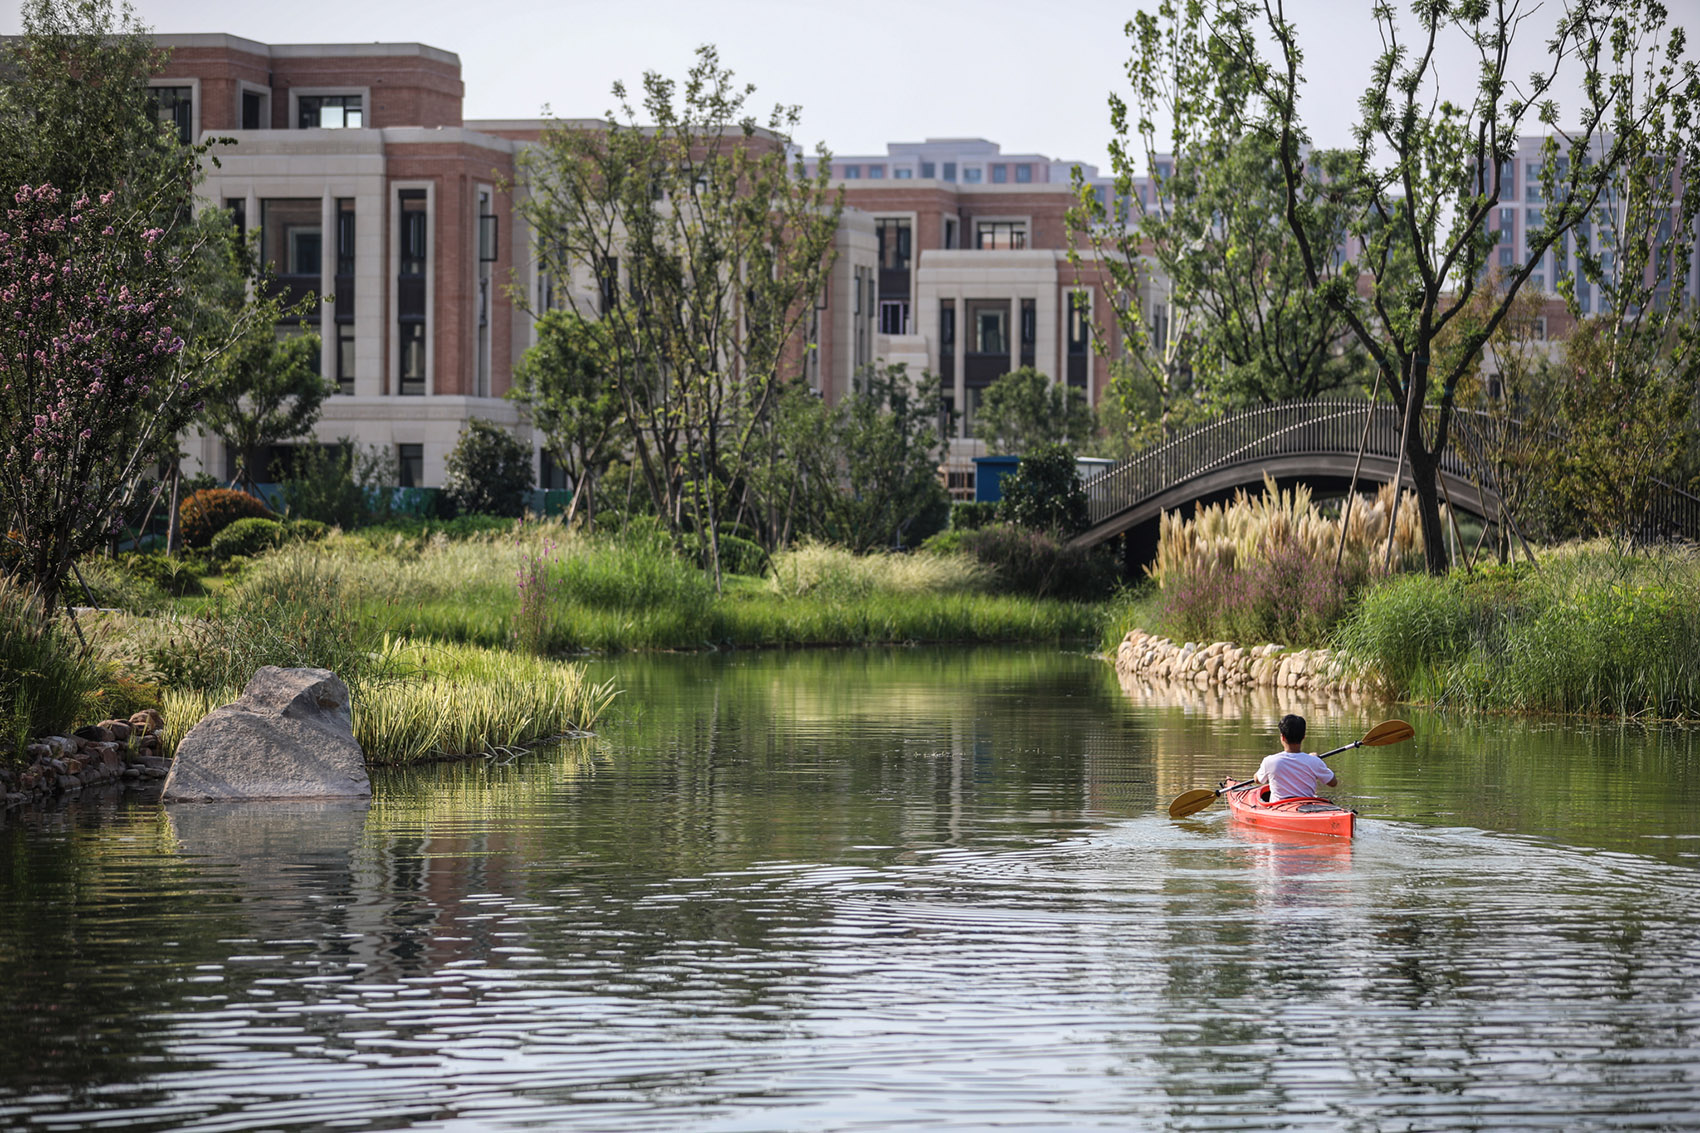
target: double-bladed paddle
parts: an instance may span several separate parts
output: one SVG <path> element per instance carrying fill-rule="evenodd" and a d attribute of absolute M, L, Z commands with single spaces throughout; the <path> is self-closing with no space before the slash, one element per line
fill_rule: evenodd
<path fill-rule="evenodd" d="M 1390 720 L 1379 724 L 1368 731 L 1361 739 L 1321 754 L 1319 758 L 1325 759 L 1345 751 L 1362 746 L 1383 746 L 1400 742 L 1414 737 L 1414 728 L 1406 722 L 1398 720 Z M 1213 790 L 1201 788 L 1185 792 L 1170 804 L 1169 813 L 1172 818 L 1186 817 L 1207 807 L 1228 788 L 1224 787 Z"/>

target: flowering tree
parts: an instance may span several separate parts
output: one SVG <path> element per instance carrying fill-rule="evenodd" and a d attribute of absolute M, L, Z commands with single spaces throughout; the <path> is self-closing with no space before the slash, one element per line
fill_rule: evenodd
<path fill-rule="evenodd" d="M 72 562 L 110 537 L 142 470 L 183 427 L 194 409 L 188 384 L 177 372 L 183 338 L 171 325 L 182 297 L 161 228 L 146 227 L 111 194 L 67 200 L 51 185 L 18 188 L 0 223 L 0 501 L 19 572 L 52 610 Z"/>

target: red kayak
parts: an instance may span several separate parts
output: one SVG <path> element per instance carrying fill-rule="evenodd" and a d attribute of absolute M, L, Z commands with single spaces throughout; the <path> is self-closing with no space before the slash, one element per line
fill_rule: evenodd
<path fill-rule="evenodd" d="M 1272 803 L 1265 801 L 1268 789 L 1250 781 L 1242 783 L 1227 779 L 1224 784 L 1224 795 L 1234 818 L 1268 829 L 1301 832 L 1351 838 L 1354 832 L 1355 812 L 1320 797 L 1291 798 Z"/>

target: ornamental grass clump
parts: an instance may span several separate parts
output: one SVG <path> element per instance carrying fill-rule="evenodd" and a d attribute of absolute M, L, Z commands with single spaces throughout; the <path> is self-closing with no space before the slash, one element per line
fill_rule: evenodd
<path fill-rule="evenodd" d="M 1241 491 L 1228 503 L 1203 506 L 1190 520 L 1169 512 L 1161 517 L 1157 561 L 1146 570 L 1161 589 L 1159 621 L 1172 636 L 1207 640 L 1232 640 L 1247 644 L 1271 641 L 1289 645 L 1321 645 L 1349 608 L 1354 597 L 1370 578 L 1383 574 L 1388 527 L 1393 524 L 1394 561 L 1402 566 L 1421 563 L 1422 539 L 1414 499 L 1407 493 L 1394 520 L 1392 486 L 1384 486 L 1375 498 L 1357 501 L 1345 519 L 1325 515 L 1312 505 L 1310 490 L 1302 485 L 1284 493 L 1266 476 L 1264 493 L 1256 498 Z"/>
<path fill-rule="evenodd" d="M 962 554 L 856 554 L 846 548 L 811 542 L 775 555 L 767 582 L 769 591 L 784 598 L 811 596 L 859 600 L 877 594 L 903 595 L 968 593 L 988 591 L 996 579 L 993 570 Z"/>
<path fill-rule="evenodd" d="M 27 740 L 74 726 L 103 676 L 63 622 L 45 617 L 38 599 L 12 578 L 0 574 L 0 743 L 9 743 L 20 753 Z"/>

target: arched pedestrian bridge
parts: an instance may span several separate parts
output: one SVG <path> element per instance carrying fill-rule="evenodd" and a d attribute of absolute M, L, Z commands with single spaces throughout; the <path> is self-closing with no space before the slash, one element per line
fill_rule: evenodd
<path fill-rule="evenodd" d="M 1359 485 L 1391 482 L 1398 473 L 1400 436 L 1399 412 L 1392 403 L 1343 400 L 1306 400 L 1242 411 L 1205 424 L 1132 458 L 1085 483 L 1091 524 L 1071 545 L 1089 547 L 1124 533 L 1129 534 L 1129 562 L 1149 561 L 1155 557 L 1157 525 L 1162 512 L 1228 499 L 1238 488 L 1258 489 L 1267 474 L 1283 487 L 1302 482 L 1319 494 L 1348 491 L 1361 442 L 1364 448 L 1358 475 Z M 1460 510 L 1488 517 L 1498 512 L 1498 495 L 1474 481 L 1460 451 L 1464 436 L 1457 430 L 1441 459 L 1440 478 L 1444 499 Z M 1365 439 L 1366 412 L 1371 419 Z"/>

